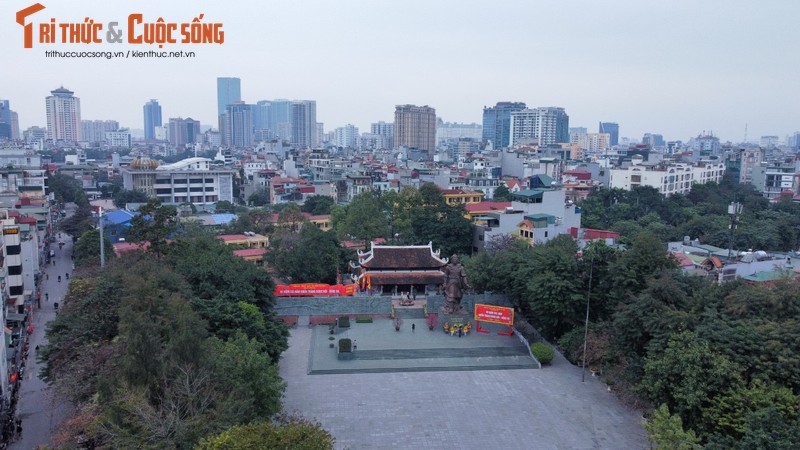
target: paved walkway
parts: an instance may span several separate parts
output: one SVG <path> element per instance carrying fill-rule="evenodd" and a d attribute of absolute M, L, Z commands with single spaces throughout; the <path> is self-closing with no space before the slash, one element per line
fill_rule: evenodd
<path fill-rule="evenodd" d="M 453 449 L 470 448 L 503 449 L 643 449 L 648 446 L 639 413 L 623 406 L 598 378 L 588 377 L 586 383 L 581 383 L 581 371 L 559 356 L 552 366 L 539 369 L 497 370 L 443 372 L 417 372 L 307 375 L 313 330 L 304 327 L 292 329 L 288 350 L 282 356 L 280 373 L 287 383 L 284 401 L 286 411 L 299 413 L 309 419 L 319 421 L 336 439 L 336 449 Z"/>
<path fill-rule="evenodd" d="M 43 273 L 49 274 L 49 278 L 42 281 L 41 309 L 34 309 L 33 333 L 30 338 L 30 349 L 25 372 L 21 386 L 17 414 L 22 420 L 23 433 L 21 439 L 10 445 L 9 449 L 28 450 L 52 444 L 50 438 L 57 428 L 68 416 L 71 410 L 70 404 L 56 396 L 52 388 L 37 377 L 43 364 L 37 361 L 35 347 L 46 344 L 45 332 L 46 324 L 55 318 L 54 302 L 62 303 L 68 287 L 68 282 L 65 278 L 66 273 L 72 273 L 72 239 L 62 232 L 62 240 L 66 244 L 59 250 L 57 244 L 51 244 L 56 254 L 55 259 L 56 265 L 43 266 Z M 74 205 L 70 204 L 67 209 L 70 216 L 74 211 Z M 49 293 L 49 301 L 45 298 L 45 293 Z M 59 274 L 62 278 L 61 282 L 57 281 Z"/>

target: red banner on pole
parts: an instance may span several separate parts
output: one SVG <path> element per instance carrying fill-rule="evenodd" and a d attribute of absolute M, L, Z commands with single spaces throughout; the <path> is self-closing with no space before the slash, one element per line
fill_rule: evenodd
<path fill-rule="evenodd" d="M 479 304 L 475 304 L 475 308 L 474 319 L 477 321 L 489 322 L 512 326 L 514 322 L 514 312 L 513 308 Z"/>

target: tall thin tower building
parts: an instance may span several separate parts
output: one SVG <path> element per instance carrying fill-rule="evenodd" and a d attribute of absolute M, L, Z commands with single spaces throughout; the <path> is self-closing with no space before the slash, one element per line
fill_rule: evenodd
<path fill-rule="evenodd" d="M 55 141 L 62 141 L 79 142 L 81 139 L 81 127 L 80 104 L 79 98 L 73 96 L 73 92 L 63 87 L 51 91 L 51 96 L 46 97 L 47 135 L 47 139 Z"/>
<path fill-rule="evenodd" d="M 219 77 L 217 80 L 218 115 L 221 115 L 225 113 L 227 105 L 237 103 L 241 101 L 241 82 L 239 78 L 229 77 Z"/>
<path fill-rule="evenodd" d="M 428 152 L 431 156 L 435 150 L 436 136 L 436 118 L 435 109 L 426 105 L 425 106 L 405 105 L 396 106 L 394 126 L 394 144 L 395 148 L 403 147 L 410 148 L 414 148 Z"/>
<path fill-rule="evenodd" d="M 317 137 L 316 106 L 316 101 L 303 100 L 292 102 L 291 107 L 291 143 L 295 145 L 299 148 L 313 148 L 319 145 Z"/>
<path fill-rule="evenodd" d="M 163 126 L 162 117 L 162 110 L 157 100 L 152 99 L 143 106 L 144 119 L 144 136 L 147 141 L 155 140 L 155 128 Z"/>

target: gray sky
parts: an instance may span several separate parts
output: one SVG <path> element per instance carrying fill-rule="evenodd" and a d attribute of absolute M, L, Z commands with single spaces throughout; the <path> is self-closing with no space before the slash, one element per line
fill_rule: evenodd
<path fill-rule="evenodd" d="M 3 68 L 0 72 L 0 98 L 9 99 L 23 127 L 45 124 L 45 96 L 62 84 L 82 100 L 82 119 L 113 119 L 130 128 L 143 128 L 142 107 L 151 97 L 159 100 L 165 117 L 192 117 L 206 124 L 216 124 L 216 76 L 241 77 L 244 101 L 280 98 L 317 100 L 318 121 L 324 122 L 326 131 L 350 122 L 367 132 L 372 121 L 392 121 L 395 104 L 430 104 L 445 121 L 481 122 L 483 106 L 502 101 L 524 101 L 530 106 L 562 106 L 570 116 L 570 126 L 584 126 L 595 132 L 599 121 L 618 121 L 621 135 L 639 139 L 644 132 L 661 133 L 668 140 L 686 140 L 707 129 L 724 140 L 742 141 L 747 123 L 749 140 L 800 131 L 799 85 L 800 1 L 788 0 L 658 0 L 529 0 L 525 1 L 421 0 L 318 0 L 262 1 L 178 0 L 72 1 L 38 0 L 47 8 L 27 19 L 37 25 L 54 17 L 60 22 L 82 22 L 86 16 L 98 22 L 120 21 L 124 29 L 128 14 L 141 12 L 148 21 L 188 22 L 202 12 L 205 22 L 223 22 L 226 41 L 221 45 L 167 45 L 163 50 L 196 51 L 194 59 L 45 59 L 44 51 L 157 50 L 157 46 L 120 44 L 35 44 L 33 49 L 23 49 L 23 28 L 14 22 L 14 13 L 36 0 L 2 1 Z"/>

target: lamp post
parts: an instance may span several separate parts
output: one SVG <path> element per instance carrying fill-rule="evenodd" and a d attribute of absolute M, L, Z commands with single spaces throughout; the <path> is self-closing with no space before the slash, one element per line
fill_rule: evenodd
<path fill-rule="evenodd" d="M 102 208 L 100 206 L 98 216 L 99 227 L 100 243 L 100 265 L 103 269 L 105 265 L 105 255 L 104 242 L 103 223 Z M 74 248 L 73 251 L 74 254 Z"/>
<path fill-rule="evenodd" d="M 587 291 L 586 310 L 585 318 L 584 341 L 583 349 L 582 366 L 582 377 L 581 381 L 585 382 L 586 357 L 588 346 L 588 328 L 589 318 L 590 300 L 592 284 L 594 253 L 590 260 L 589 283 Z"/>

